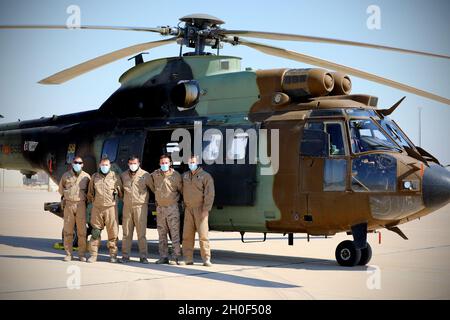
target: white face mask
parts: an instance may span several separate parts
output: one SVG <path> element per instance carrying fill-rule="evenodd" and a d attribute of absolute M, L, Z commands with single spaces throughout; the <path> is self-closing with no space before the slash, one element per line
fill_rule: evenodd
<path fill-rule="evenodd" d="M 72 164 L 72 166 L 73 170 L 77 173 L 81 172 L 82 166 L 81 164 L 74 164 L 76 163 Z"/>
<path fill-rule="evenodd" d="M 139 164 L 130 164 L 129 167 L 130 171 L 135 172 L 139 169 Z"/>
<path fill-rule="evenodd" d="M 110 166 L 108 165 L 101 165 L 100 168 L 101 172 L 106 175 L 110 170 Z"/>

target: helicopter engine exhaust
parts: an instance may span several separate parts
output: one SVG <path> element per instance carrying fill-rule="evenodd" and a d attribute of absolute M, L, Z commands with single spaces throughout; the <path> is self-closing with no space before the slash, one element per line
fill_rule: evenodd
<path fill-rule="evenodd" d="M 172 102 L 177 106 L 180 111 L 188 110 L 194 108 L 197 103 L 199 99 L 200 93 L 200 89 L 197 81 L 189 80 L 181 81 L 172 89 L 170 94 L 170 98 Z"/>
<path fill-rule="evenodd" d="M 282 90 L 292 98 L 317 97 L 329 94 L 334 89 L 334 79 L 331 73 L 326 70 L 317 68 L 312 68 L 308 69 L 289 69 L 282 75 Z"/>
<path fill-rule="evenodd" d="M 352 84 L 349 76 L 345 74 L 338 72 L 332 72 L 331 75 L 333 76 L 334 82 L 334 87 L 332 91 L 331 90 L 330 95 L 346 95 L 350 94 L 352 86 Z"/>

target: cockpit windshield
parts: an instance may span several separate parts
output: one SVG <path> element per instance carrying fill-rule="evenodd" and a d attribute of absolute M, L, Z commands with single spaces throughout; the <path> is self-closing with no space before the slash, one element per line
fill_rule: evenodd
<path fill-rule="evenodd" d="M 406 136 L 398 127 L 395 122 L 390 119 L 389 117 L 386 117 L 381 120 L 378 120 L 378 122 L 382 127 L 390 136 L 396 143 L 404 147 L 414 148 L 413 144 L 410 141 Z"/>
<path fill-rule="evenodd" d="M 350 126 L 350 130 L 352 153 L 359 153 L 369 151 L 379 150 L 400 151 L 401 149 L 392 141 L 390 137 L 383 132 L 371 119 L 352 119 L 349 124 Z"/>

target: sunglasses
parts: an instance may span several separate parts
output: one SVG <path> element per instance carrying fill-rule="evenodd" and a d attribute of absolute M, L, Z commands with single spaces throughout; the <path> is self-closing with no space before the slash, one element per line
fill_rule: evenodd
<path fill-rule="evenodd" d="M 72 163 L 77 164 L 83 164 L 83 162 L 75 161 Z"/>

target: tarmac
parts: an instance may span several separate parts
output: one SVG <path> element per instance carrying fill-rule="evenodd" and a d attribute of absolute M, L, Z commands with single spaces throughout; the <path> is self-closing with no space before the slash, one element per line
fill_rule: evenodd
<path fill-rule="evenodd" d="M 147 230 L 150 264 L 144 265 L 138 262 L 137 242 L 133 243 L 132 262 L 128 264 L 109 264 L 105 240 L 99 261 L 93 264 L 83 263 L 79 261 L 63 262 L 64 251 L 53 248 L 54 244 L 61 241 L 62 219 L 43 210 L 43 202 L 59 201 L 58 193 L 40 190 L 8 189 L 0 195 L 0 299 L 203 299 L 233 300 L 238 299 L 392 299 L 450 299 L 450 204 L 430 215 L 400 226 L 410 240 L 404 240 L 394 233 L 387 230 L 381 230 L 381 245 L 379 241 L 379 234 L 368 234 L 368 240 L 373 250 L 373 257 L 369 265 L 350 268 L 338 266 L 334 257 L 335 247 L 342 241 L 351 237 L 341 233 L 331 237 L 311 237 L 309 242 L 304 234 L 295 234 L 293 246 L 289 246 L 287 237 L 280 234 L 268 235 L 266 242 L 261 242 L 263 234 L 245 234 L 247 243 L 241 243 L 240 233 L 210 232 L 213 267 L 204 267 L 197 249 L 194 266 L 157 265 L 153 263 L 157 258 L 157 232 L 151 228 Z M 107 237 L 104 230 L 101 237 Z"/>

